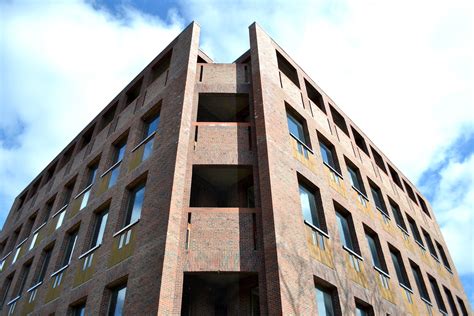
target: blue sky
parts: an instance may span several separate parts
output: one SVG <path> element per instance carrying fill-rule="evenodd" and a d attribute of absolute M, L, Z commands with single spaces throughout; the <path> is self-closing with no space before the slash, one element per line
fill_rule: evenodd
<path fill-rule="evenodd" d="M 341 1 L 153 1 L 149 0 L 123 1 L 102 0 L 90 1 L 71 0 L 67 1 L 0 1 L 0 224 L 4 221 L 14 198 L 105 105 L 159 52 L 193 19 L 201 25 L 201 48 L 217 62 L 231 62 L 248 48 L 248 26 L 255 20 L 276 40 L 367 134 L 429 199 L 470 299 L 474 303 L 474 248 L 473 243 L 474 211 L 474 156 L 473 55 L 473 5 L 471 0 L 439 1 L 375 1 L 371 0 Z"/>

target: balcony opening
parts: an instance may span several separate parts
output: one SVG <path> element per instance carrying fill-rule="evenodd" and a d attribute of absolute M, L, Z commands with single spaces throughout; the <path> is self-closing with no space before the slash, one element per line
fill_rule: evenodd
<path fill-rule="evenodd" d="M 371 146 L 370 148 L 376 164 L 385 174 L 387 174 L 387 170 L 386 169 L 385 164 L 381 155 Z"/>
<path fill-rule="evenodd" d="M 200 273 L 185 273 L 184 276 L 181 315 L 214 315 L 218 316 L 231 315 L 260 315 L 258 283 L 258 276 L 256 273 L 218 272 L 204 272 Z"/>
<path fill-rule="evenodd" d="M 321 94 L 316 88 L 314 88 L 305 78 L 305 85 L 308 97 L 322 112 L 326 113 L 323 98 Z"/>
<path fill-rule="evenodd" d="M 332 115 L 333 121 L 337 127 L 338 127 L 348 136 L 349 136 L 349 132 L 347 127 L 346 122 L 343 116 L 330 104 L 329 103 L 331 113 Z"/>
<path fill-rule="evenodd" d="M 199 95 L 197 120 L 199 122 L 250 122 L 249 98 L 247 94 L 203 93 Z"/>
<path fill-rule="evenodd" d="M 278 51 L 276 51 L 278 66 L 279 70 L 290 80 L 299 88 L 300 88 L 297 71 L 286 58 L 281 55 Z"/>
<path fill-rule="evenodd" d="M 126 93 L 126 106 L 127 106 L 137 99 L 140 94 L 142 86 L 143 80 L 143 78 L 141 78 L 137 81 L 130 87 Z"/>
<path fill-rule="evenodd" d="M 159 61 L 154 64 L 151 70 L 151 75 L 150 84 L 153 82 L 163 74 L 169 69 L 172 55 L 172 49 L 164 55 Z"/>
<path fill-rule="evenodd" d="M 251 208 L 255 207 L 254 194 L 253 173 L 252 166 L 247 166 L 235 165 L 231 166 L 227 165 L 193 165 L 193 171 L 191 189 L 190 207 L 221 207 L 225 208 L 232 207 L 236 207 Z"/>
<path fill-rule="evenodd" d="M 368 157 L 369 155 L 369 154 L 365 140 L 351 125 L 352 132 L 356 144 Z"/>

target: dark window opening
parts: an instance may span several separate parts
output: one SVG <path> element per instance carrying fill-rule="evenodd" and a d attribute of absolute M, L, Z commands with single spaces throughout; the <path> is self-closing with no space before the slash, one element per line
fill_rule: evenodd
<path fill-rule="evenodd" d="M 410 264 L 414 277 L 421 299 L 422 298 L 429 302 L 431 302 L 422 274 L 420 269 L 418 265 L 413 262 L 414 261 L 409 260 Z"/>
<path fill-rule="evenodd" d="M 99 127 L 99 132 L 105 128 L 106 126 L 112 122 L 115 116 L 116 111 L 118 104 L 118 102 L 115 102 L 102 116 Z"/>
<path fill-rule="evenodd" d="M 365 140 L 361 134 L 359 133 L 351 126 L 352 133 L 354 137 L 354 140 L 357 146 L 368 156 L 369 156 L 369 154 L 367 146 Z"/>
<path fill-rule="evenodd" d="M 17 210 L 20 210 L 23 206 L 26 199 L 27 193 L 26 191 L 25 193 L 18 198 L 18 205 Z"/>
<path fill-rule="evenodd" d="M 411 287 L 409 281 L 403 261 L 400 251 L 389 244 L 389 247 L 392 260 L 396 273 L 399 283 L 405 287 L 409 289 L 411 289 Z"/>
<path fill-rule="evenodd" d="M 435 300 L 440 311 L 445 312 L 443 313 L 447 314 L 447 311 L 446 306 L 442 297 L 441 294 L 440 290 L 436 281 L 432 276 L 428 274 L 429 283 L 430 283 L 435 299 Z"/>
<path fill-rule="evenodd" d="M 158 130 L 160 122 L 160 121 L 161 100 L 157 105 L 152 108 L 148 113 L 144 115 L 143 119 L 142 119 L 144 123 L 143 135 L 142 140 L 143 140 L 147 138 Z"/>
<path fill-rule="evenodd" d="M 42 218 L 41 223 L 45 223 L 48 221 L 49 217 L 51 214 L 53 207 L 55 199 L 55 196 L 52 198 L 46 203 Z"/>
<path fill-rule="evenodd" d="M 44 183 L 48 183 L 52 178 L 55 172 L 57 164 L 57 162 L 56 162 L 50 167 L 49 167 L 46 173 L 46 179 Z"/>
<path fill-rule="evenodd" d="M 143 78 L 140 78 L 139 80 L 130 87 L 126 93 L 126 106 L 127 106 L 137 99 L 140 94 L 142 86 L 143 80 Z"/>
<path fill-rule="evenodd" d="M 357 298 L 355 298 L 356 311 L 355 316 L 374 316 L 374 312 L 373 307 L 369 304 Z"/>
<path fill-rule="evenodd" d="M 372 154 L 374 158 L 376 165 L 386 174 L 387 174 L 387 170 L 385 166 L 385 164 L 381 155 L 372 147 L 370 147 L 371 149 Z"/>
<path fill-rule="evenodd" d="M 91 244 L 90 250 L 91 249 L 101 244 L 102 244 L 104 234 L 107 223 L 108 215 L 108 209 L 106 209 L 101 212 L 95 215 L 96 218 L 92 237 Z"/>
<path fill-rule="evenodd" d="M 234 94 L 222 93 L 200 93 L 199 95 L 197 121 L 200 122 L 250 122 L 249 99 L 248 94 L 238 93 Z"/>
<path fill-rule="evenodd" d="M 279 70 L 299 88 L 300 86 L 298 78 L 297 70 L 292 66 L 290 62 L 277 51 L 276 51 L 278 66 Z"/>
<path fill-rule="evenodd" d="M 41 183 L 41 178 L 39 179 L 35 182 L 33 184 L 29 193 L 29 196 L 32 197 L 36 194 L 39 187 L 40 181 Z"/>
<path fill-rule="evenodd" d="M 406 191 L 410 199 L 416 204 L 418 204 L 417 203 L 414 192 L 411 186 L 404 180 L 403 179 L 403 183 L 405 187 L 405 191 Z"/>
<path fill-rule="evenodd" d="M 448 300 L 448 303 L 450 307 L 451 311 L 453 315 L 454 316 L 458 316 L 459 314 L 459 313 L 456 306 L 455 302 L 453 298 L 453 296 L 450 290 L 444 286 L 443 287 L 444 291 Z"/>
<path fill-rule="evenodd" d="M 310 185 L 307 180 L 300 177 L 299 182 L 299 191 L 301 206 L 302 211 L 304 220 L 305 221 L 313 226 L 318 228 L 327 233 L 327 229 L 324 214 L 319 188 L 313 185 Z"/>
<path fill-rule="evenodd" d="M 2 290 L 0 304 L 0 309 L 3 307 L 6 301 L 11 285 L 14 276 L 14 272 L 6 278 L 2 287 Z"/>
<path fill-rule="evenodd" d="M 71 315 L 74 316 L 83 316 L 87 315 L 85 313 L 86 307 L 86 303 L 85 301 L 77 304 L 74 304 L 71 308 Z"/>
<path fill-rule="evenodd" d="M 253 171 L 251 166 L 244 166 L 240 165 L 236 166 L 200 165 L 193 165 L 190 206 L 193 207 L 244 207 L 251 208 L 255 207 L 254 198 Z"/>
<path fill-rule="evenodd" d="M 421 235 L 416 224 L 415 220 L 412 218 L 407 214 L 406 214 L 412 234 L 415 240 L 418 244 L 424 248 L 424 244 L 422 240 Z"/>
<path fill-rule="evenodd" d="M 359 168 L 356 167 L 351 161 L 346 158 L 345 157 L 346 166 L 347 164 L 347 169 L 349 174 L 352 187 L 353 187 L 358 191 L 364 195 L 366 195 L 365 187 L 364 186 L 361 175 L 360 174 Z"/>
<path fill-rule="evenodd" d="M 38 211 L 37 211 L 29 217 L 25 225 L 25 228 L 23 234 L 23 238 L 28 238 L 31 232 L 37 217 Z"/>
<path fill-rule="evenodd" d="M 82 135 L 80 144 L 79 151 L 83 149 L 85 147 L 91 142 L 95 126 L 95 124 L 94 124 Z"/>
<path fill-rule="evenodd" d="M 172 55 L 172 49 L 166 53 L 159 61 L 154 64 L 151 70 L 151 78 L 150 83 L 152 83 L 169 69 Z M 199 57 L 198 58 L 198 62 L 200 62 Z"/>
<path fill-rule="evenodd" d="M 209 272 L 202 272 L 198 273 L 184 273 L 183 291 L 181 311 L 181 315 L 213 315 L 217 316 L 236 315 L 260 315 L 258 281 L 258 276 L 256 273 L 234 272 L 223 272 L 219 273 Z"/>
<path fill-rule="evenodd" d="M 65 185 L 63 195 L 63 201 L 62 205 L 64 206 L 69 204 L 71 200 L 75 184 L 75 178 Z"/>
<path fill-rule="evenodd" d="M 202 57 L 198 55 L 197 58 L 197 63 L 207 63 Z"/>
<path fill-rule="evenodd" d="M 343 116 L 330 104 L 329 104 L 332 117 L 335 124 L 337 126 L 348 136 L 349 136 L 349 132 L 347 127 L 346 122 Z"/>
<path fill-rule="evenodd" d="M 405 222 L 401 211 L 397 203 L 396 203 L 392 200 L 389 197 L 389 203 L 396 222 L 398 226 L 402 228 L 403 230 L 407 232 L 407 227 Z"/>
<path fill-rule="evenodd" d="M 119 286 L 112 289 L 111 293 L 110 302 L 108 310 L 108 316 L 119 316 L 124 315 L 124 305 L 126 296 L 127 286 L 126 284 Z"/>
<path fill-rule="evenodd" d="M 387 163 L 388 169 L 392 179 L 399 188 L 403 190 L 402 184 L 400 178 L 398 174 L 392 166 Z"/>
<path fill-rule="evenodd" d="M 461 308 L 463 316 L 468 316 L 467 308 L 466 307 L 463 300 L 461 298 L 457 297 L 457 298 L 459 305 Z"/>
<path fill-rule="evenodd" d="M 21 296 L 25 287 L 26 283 L 31 267 L 32 260 L 30 260 L 30 261 L 24 264 L 19 278 L 17 282 L 15 294 L 14 297 Z"/>
<path fill-rule="evenodd" d="M 378 210 L 383 213 L 386 217 L 390 217 L 389 216 L 384 199 L 382 193 L 381 189 L 376 185 L 373 182 L 369 181 L 370 183 L 370 188 L 374 202 L 375 205 L 377 209 Z"/>
<path fill-rule="evenodd" d="M 314 88 L 305 78 L 305 85 L 308 97 L 323 113 L 326 113 L 323 98 L 321 94 L 316 88 Z"/>
<path fill-rule="evenodd" d="M 94 183 L 96 179 L 97 175 L 99 162 L 97 161 L 95 162 L 94 162 L 88 166 L 87 171 L 85 187 L 86 187 Z"/>
<path fill-rule="evenodd" d="M 451 268 L 446 254 L 443 247 L 442 246 L 438 241 L 435 241 L 437 247 L 440 255 L 443 262 L 444 266 L 450 270 Z"/>
<path fill-rule="evenodd" d="M 75 246 L 77 241 L 78 235 L 78 229 L 74 230 L 74 231 L 67 233 L 66 238 L 65 250 L 64 251 L 61 264 L 61 268 L 67 265 L 71 262 Z"/>
<path fill-rule="evenodd" d="M 63 168 L 70 160 L 72 157 L 75 147 L 76 144 L 73 144 L 66 150 L 62 157 L 60 161 L 60 164 L 59 169 Z"/>
<path fill-rule="evenodd" d="M 340 304 L 338 296 L 337 288 L 331 284 L 321 279 L 315 279 L 315 292 L 316 302 L 318 313 L 318 315 L 332 315 L 330 316 L 340 315 Z"/>
<path fill-rule="evenodd" d="M 40 259 L 39 270 L 37 271 L 37 275 L 32 285 L 33 286 L 39 283 L 44 281 L 51 257 L 54 244 L 44 249 L 43 251 Z"/>
<path fill-rule="evenodd" d="M 416 194 L 417 198 L 418 198 L 419 204 L 421 207 L 423 211 L 427 216 L 431 218 L 431 216 L 428 209 L 426 204 L 424 200 L 419 196 L 421 195 Z"/>
<path fill-rule="evenodd" d="M 379 269 L 388 274 L 388 270 L 386 264 L 378 235 L 371 229 L 368 226 L 364 225 L 364 228 L 365 234 L 371 255 L 372 262 L 373 266 L 377 267 Z"/>
<path fill-rule="evenodd" d="M 354 224 L 351 213 L 346 210 L 340 205 L 334 201 L 334 206 L 336 213 L 336 217 L 337 225 L 341 242 L 344 247 L 357 254 L 360 256 L 360 249 L 358 243 L 356 234 Z"/>
<path fill-rule="evenodd" d="M 299 114 L 292 110 L 288 104 L 287 106 L 287 120 L 288 128 L 290 135 L 301 143 L 307 146 L 305 147 L 311 148 L 310 138 L 307 127 L 306 122 Z"/>
<path fill-rule="evenodd" d="M 433 243 L 431 237 L 427 231 L 422 228 L 421 227 L 423 235 L 429 250 L 432 256 L 438 259 L 438 257 Z"/>
<path fill-rule="evenodd" d="M 325 137 L 318 133 L 318 137 L 319 141 L 321 157 L 324 163 L 324 164 L 328 166 L 339 174 L 341 173 L 336 151 L 334 145 L 328 141 Z"/>
<path fill-rule="evenodd" d="M 123 227 L 136 222 L 141 218 L 141 214 L 143 205 L 145 190 L 145 182 L 141 182 L 143 183 L 138 184 L 129 190 L 129 195 L 127 207 L 124 219 Z"/>

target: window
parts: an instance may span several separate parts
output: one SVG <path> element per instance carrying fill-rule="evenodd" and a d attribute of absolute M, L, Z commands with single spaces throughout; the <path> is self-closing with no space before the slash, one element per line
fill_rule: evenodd
<path fill-rule="evenodd" d="M 169 69 L 173 50 L 171 49 L 157 62 L 154 64 L 151 70 L 151 76 L 150 83 L 154 82 L 157 79 Z"/>
<path fill-rule="evenodd" d="M 405 187 L 405 191 L 406 191 L 410 199 L 416 204 L 417 204 L 414 192 L 411 186 L 404 180 L 403 179 L 403 183 Z"/>
<path fill-rule="evenodd" d="M 279 70 L 289 79 L 299 88 L 300 87 L 299 83 L 298 76 L 296 69 L 292 66 L 290 62 L 277 51 L 276 51 L 278 66 Z"/>
<path fill-rule="evenodd" d="M 386 174 L 387 174 L 387 171 L 385 167 L 385 164 L 381 155 L 371 146 L 370 146 L 372 154 L 372 155 L 377 166 Z"/>
<path fill-rule="evenodd" d="M 407 217 L 412 234 L 416 242 L 424 249 L 424 245 L 419 231 L 417 227 L 416 223 L 413 218 L 411 218 L 407 213 Z"/>
<path fill-rule="evenodd" d="M 65 206 L 69 204 L 71 199 L 75 183 L 75 179 L 74 179 L 65 185 L 63 195 L 63 206 Z"/>
<path fill-rule="evenodd" d="M 461 298 L 457 297 L 458 303 L 461 308 L 463 316 L 468 316 L 467 308 L 466 307 L 463 300 Z"/>
<path fill-rule="evenodd" d="M 131 103 L 137 99 L 140 94 L 142 86 L 143 78 L 141 78 L 133 84 L 127 91 L 125 95 L 126 97 L 126 106 L 130 105 Z"/>
<path fill-rule="evenodd" d="M 451 270 L 451 268 L 447 257 L 443 247 L 442 246 L 439 242 L 435 241 L 440 255 L 444 265 L 450 272 Z"/>
<path fill-rule="evenodd" d="M 392 166 L 387 163 L 388 169 L 392 179 L 397 186 L 401 189 L 403 190 L 402 184 L 400 178 L 398 174 Z"/>
<path fill-rule="evenodd" d="M 60 159 L 59 170 L 65 166 L 70 160 L 74 152 L 76 145 L 76 143 L 75 143 L 69 147 L 64 153 L 62 157 Z"/>
<path fill-rule="evenodd" d="M 421 195 L 416 194 L 418 199 L 419 204 L 421 207 L 423 211 L 427 216 L 431 218 L 431 216 L 428 209 L 426 204 L 424 200 L 419 196 Z"/>
<path fill-rule="evenodd" d="M 358 148 L 362 150 L 368 157 L 369 155 L 369 154 L 367 146 L 365 140 L 361 134 L 359 133 L 351 126 L 352 133 L 354 137 L 354 140 Z"/>
<path fill-rule="evenodd" d="M 310 188 L 300 181 L 299 186 L 299 191 L 302 211 L 304 220 L 308 223 L 315 227 L 324 231 L 326 230 L 325 227 L 324 217 L 322 207 L 320 200 L 320 194 L 318 189 L 314 190 Z"/>
<path fill-rule="evenodd" d="M 125 154 L 126 144 L 126 140 L 123 140 L 114 145 L 114 150 L 115 150 L 113 158 L 113 164 L 120 162 L 123 158 Z"/>
<path fill-rule="evenodd" d="M 356 190 L 364 195 L 366 195 L 365 187 L 364 186 L 360 173 L 359 169 L 349 161 L 346 158 L 346 163 L 352 187 L 354 187 Z"/>
<path fill-rule="evenodd" d="M 249 95 L 245 93 L 199 93 L 198 105 L 197 122 L 234 122 L 241 123 L 250 121 Z"/>
<path fill-rule="evenodd" d="M 73 306 L 72 309 L 72 316 L 85 316 L 86 303 L 85 302 L 78 305 Z"/>
<path fill-rule="evenodd" d="M 116 102 L 111 106 L 110 106 L 108 110 L 102 115 L 101 121 L 99 127 L 99 132 L 103 130 L 107 125 L 111 123 L 115 116 L 115 114 L 118 104 L 118 102 Z"/>
<path fill-rule="evenodd" d="M 25 287 L 28 276 L 30 271 L 31 265 L 31 261 L 30 261 L 23 266 L 21 274 L 17 284 L 17 290 L 15 296 L 16 297 L 21 296 Z"/>
<path fill-rule="evenodd" d="M 422 274 L 420 269 L 419 266 L 410 260 L 410 264 L 413 274 L 416 283 L 420 296 L 420 297 L 429 302 L 431 302 Z"/>
<path fill-rule="evenodd" d="M 336 152 L 334 146 L 330 143 L 324 140 L 320 134 L 318 134 L 320 140 L 319 145 L 320 143 L 320 150 L 322 159 L 325 165 L 329 166 L 332 170 L 337 172 L 340 173 L 339 163 L 338 162 Z"/>
<path fill-rule="evenodd" d="M 11 286 L 12 281 L 14 276 L 14 273 L 13 273 L 7 277 L 4 282 L 2 289 L 2 295 L 0 303 L 0 309 L 4 305 L 8 296 L 9 290 Z"/>
<path fill-rule="evenodd" d="M 92 235 L 91 249 L 101 244 L 102 242 L 106 226 L 108 217 L 108 209 L 107 209 L 96 215 L 96 222 L 94 228 L 93 237 Z"/>
<path fill-rule="evenodd" d="M 82 135 L 80 144 L 79 151 L 89 144 L 92 139 L 93 133 L 95 128 L 95 124 L 90 127 L 89 127 L 87 131 Z"/>
<path fill-rule="evenodd" d="M 371 255 L 372 263 L 376 268 L 388 274 L 385 261 L 384 258 L 379 239 L 376 233 L 372 231 L 366 226 L 364 225 L 365 234 L 368 244 Z"/>
<path fill-rule="evenodd" d="M 333 121 L 337 127 L 338 127 L 348 136 L 349 136 L 349 132 L 344 118 L 331 104 L 329 104 L 332 117 Z"/>
<path fill-rule="evenodd" d="M 321 94 L 316 88 L 314 88 L 305 78 L 305 85 L 308 97 L 323 113 L 326 113 L 323 98 Z"/>
<path fill-rule="evenodd" d="M 337 292 L 333 289 L 332 289 L 318 285 L 317 284 L 315 288 L 316 296 L 316 302 L 318 311 L 318 315 L 325 316 L 332 316 L 337 315 L 336 310 L 334 305 L 337 300 Z"/>
<path fill-rule="evenodd" d="M 373 199 L 374 199 L 374 203 L 376 207 L 382 214 L 388 218 L 389 218 L 386 207 L 384 199 L 381 191 L 380 188 L 373 183 L 370 183 L 370 187 Z"/>
<path fill-rule="evenodd" d="M 71 261 L 73 253 L 77 239 L 78 235 L 78 230 L 76 230 L 66 235 L 66 246 L 62 261 L 62 263 L 61 267 L 67 266 Z"/>
<path fill-rule="evenodd" d="M 434 245 L 430 236 L 428 232 L 422 228 L 421 227 L 424 237 L 425 241 L 431 254 L 435 259 L 439 261 Z"/>
<path fill-rule="evenodd" d="M 140 219 L 143 202 L 145 190 L 145 184 L 143 183 L 133 188 L 130 192 L 128 205 L 127 210 L 125 217 L 124 227 L 139 220 Z"/>
<path fill-rule="evenodd" d="M 355 253 L 359 254 L 359 250 L 357 242 L 355 235 L 355 231 L 350 213 L 344 210 L 340 207 L 336 205 L 336 217 L 339 233 L 340 238 L 342 243 L 344 247 Z"/>
<path fill-rule="evenodd" d="M 45 208 L 42 219 L 42 223 L 46 223 L 48 220 L 50 215 L 53 208 L 55 197 L 54 197 L 48 201 L 45 206 Z"/>
<path fill-rule="evenodd" d="M 144 146 L 143 156 L 142 160 L 146 160 L 151 154 L 153 150 L 154 144 L 153 136 L 155 135 L 158 129 L 159 124 L 160 120 L 159 110 L 158 108 L 158 113 L 153 114 L 148 116 L 143 119 L 144 123 L 144 131 L 143 138 L 140 144 Z"/>
<path fill-rule="evenodd" d="M 404 230 L 406 232 L 407 232 L 407 228 L 402 214 L 399 207 L 394 201 L 389 198 L 389 203 L 392 210 L 393 215 L 398 226 Z"/>
<path fill-rule="evenodd" d="M 108 314 L 110 316 L 120 316 L 124 314 L 123 312 L 124 302 L 125 302 L 126 290 L 127 290 L 126 285 L 119 287 L 112 290 L 111 300 L 110 302 Z"/>
<path fill-rule="evenodd" d="M 395 248 L 389 245 L 390 251 L 391 256 L 396 273 L 399 283 L 406 288 L 410 289 L 411 291 L 411 288 L 405 268 L 403 262 L 400 252 Z"/>
<path fill-rule="evenodd" d="M 44 250 L 43 249 L 41 260 L 40 258 L 40 263 L 38 273 L 34 283 L 33 286 L 43 281 L 46 274 L 51 257 L 52 251 L 52 247 Z"/>
<path fill-rule="evenodd" d="M 119 165 L 123 159 L 125 154 L 127 137 L 124 137 L 118 142 L 113 145 L 114 146 L 114 150 L 112 162 L 112 170 L 110 170 L 111 173 L 108 186 L 109 188 L 116 184 L 120 172 L 120 168 L 118 168 Z"/>
<path fill-rule="evenodd" d="M 370 305 L 358 299 L 356 299 L 356 311 L 355 315 L 358 316 L 373 316 L 374 314 L 373 307 Z"/>
<path fill-rule="evenodd" d="M 456 305 L 451 292 L 449 289 L 444 286 L 443 287 L 444 291 L 448 300 L 448 303 L 450 307 L 451 311 L 454 316 L 458 316 L 459 314 L 458 309 L 457 311 Z"/>
<path fill-rule="evenodd" d="M 297 119 L 295 115 L 293 115 L 288 112 L 287 113 L 287 118 L 289 133 L 301 143 L 309 147 L 310 147 L 309 144 L 308 140 L 306 136 L 306 130 L 302 122 L 302 119 Z"/>
<path fill-rule="evenodd" d="M 98 167 L 98 163 L 96 162 L 89 166 L 88 166 L 86 183 L 85 187 L 86 187 L 94 183 L 97 175 Z"/>
<path fill-rule="evenodd" d="M 436 281 L 432 276 L 428 275 L 429 282 L 431 286 L 435 299 L 435 300 L 440 311 L 444 313 L 445 314 L 447 314 L 447 311 L 443 298 L 442 298 L 440 290 Z"/>

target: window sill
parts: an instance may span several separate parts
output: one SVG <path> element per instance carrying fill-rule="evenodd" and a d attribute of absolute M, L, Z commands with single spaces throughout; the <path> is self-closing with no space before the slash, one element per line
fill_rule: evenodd
<path fill-rule="evenodd" d="M 100 177 L 102 178 L 108 173 L 116 167 L 123 161 L 121 160 L 119 160 L 106 170 Z"/>
<path fill-rule="evenodd" d="M 17 301 L 21 298 L 21 295 L 19 295 L 17 296 L 8 302 L 7 305 L 11 305 L 13 303 Z"/>
<path fill-rule="evenodd" d="M 114 232 L 113 237 L 115 237 L 126 231 L 133 226 L 137 224 L 140 220 L 139 218 L 137 221 L 136 219 L 136 221 L 129 224 L 121 229 L 115 233 Z"/>
<path fill-rule="evenodd" d="M 412 294 L 414 293 L 413 290 L 401 283 L 398 284 L 402 287 L 402 288 L 406 290 Z"/>
<path fill-rule="evenodd" d="M 335 168 L 323 161 L 323 164 L 327 167 L 333 172 L 341 179 L 343 179 L 343 177 L 340 172 L 335 169 Z"/>
<path fill-rule="evenodd" d="M 67 269 L 69 266 L 69 264 L 68 264 L 64 266 L 51 274 L 51 277 L 53 277 Z"/>
<path fill-rule="evenodd" d="M 421 300 L 431 307 L 433 306 L 431 302 L 428 300 L 420 296 Z"/>
<path fill-rule="evenodd" d="M 299 139 L 294 135 L 291 133 L 289 133 L 291 137 L 292 137 L 300 144 L 312 154 L 314 154 L 313 150 L 307 145 Z"/>
<path fill-rule="evenodd" d="M 139 147 L 146 143 L 149 140 L 155 136 L 156 132 L 157 131 L 154 131 L 144 139 L 131 150 L 131 152 L 132 152 L 136 151 Z"/>
<path fill-rule="evenodd" d="M 364 260 L 362 256 L 358 254 L 354 251 L 347 247 L 343 245 L 342 248 L 361 261 L 365 261 Z"/>
<path fill-rule="evenodd" d="M 40 286 L 40 284 L 41 286 L 43 282 L 41 281 L 39 282 L 28 289 L 27 292 L 30 292 L 34 290 Z"/>
<path fill-rule="evenodd" d="M 415 239 L 415 241 L 418 245 L 421 249 L 422 248 L 423 251 L 426 251 L 426 247 L 425 246 Z"/>
<path fill-rule="evenodd" d="M 374 269 L 381 274 L 390 279 L 390 275 L 386 272 L 379 268 L 375 266 L 373 266 Z"/>
<path fill-rule="evenodd" d="M 98 244 L 79 256 L 78 259 L 81 259 L 89 254 L 93 252 L 101 246 L 101 244 Z"/>
<path fill-rule="evenodd" d="M 18 244 L 15 248 L 17 249 L 21 247 L 28 239 L 28 237 L 26 238 Z"/>
<path fill-rule="evenodd" d="M 3 260 L 7 260 L 6 259 L 12 252 L 13 251 L 9 251 L 1 260 L 0 258 L 0 262 L 5 261 Z"/>
<path fill-rule="evenodd" d="M 53 214 L 51 218 L 53 218 L 57 216 L 63 211 L 66 209 L 69 204 L 65 204 L 64 206 L 60 208 L 57 212 Z"/>
<path fill-rule="evenodd" d="M 440 263 L 439 257 L 438 259 L 434 254 L 430 253 L 433 259 L 439 263 Z"/>
<path fill-rule="evenodd" d="M 93 186 L 94 182 L 92 183 L 91 183 L 87 186 L 79 193 L 73 198 L 76 199 L 78 198 Z"/>
<path fill-rule="evenodd" d="M 309 221 L 304 220 L 304 223 L 310 227 L 315 230 L 322 235 L 328 239 L 330 239 L 330 236 L 325 232 L 319 228 L 308 222 Z"/>
<path fill-rule="evenodd" d="M 407 230 L 398 224 L 397 223 L 398 228 L 404 233 L 408 236 L 410 236 L 410 235 Z"/>
<path fill-rule="evenodd" d="M 48 222 L 45 222 L 42 224 L 32 232 L 33 235 L 43 228 L 47 223 Z"/>
<path fill-rule="evenodd" d="M 352 184 L 352 188 L 361 196 L 368 202 L 369 202 L 369 200 L 366 194 L 364 193 L 360 190 L 354 186 Z"/>

